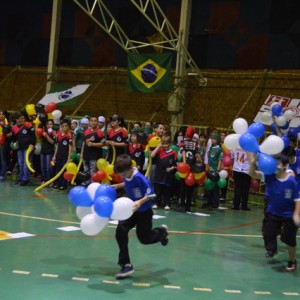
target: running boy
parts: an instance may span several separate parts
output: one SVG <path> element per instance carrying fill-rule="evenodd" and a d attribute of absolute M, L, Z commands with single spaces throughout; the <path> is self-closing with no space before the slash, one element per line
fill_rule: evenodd
<path fill-rule="evenodd" d="M 134 213 L 128 220 L 119 221 L 116 231 L 116 238 L 119 248 L 119 258 L 118 263 L 121 267 L 120 271 L 115 275 L 117 279 L 121 279 L 129 277 L 134 271 L 129 255 L 128 242 L 128 231 L 136 226 L 136 233 L 139 240 L 142 244 L 153 244 L 159 242 L 165 247 L 168 243 L 168 235 L 167 226 L 165 225 L 152 229 L 152 218 L 153 214 L 152 207 L 152 200 L 155 196 L 152 188 L 147 178 L 139 172 L 136 168 L 132 166 L 132 161 L 129 155 L 124 154 L 117 157 L 114 168 L 115 168 L 115 172 L 119 173 L 124 180 L 124 182 L 113 186 L 117 189 L 125 187 L 129 198 L 134 201 Z"/>

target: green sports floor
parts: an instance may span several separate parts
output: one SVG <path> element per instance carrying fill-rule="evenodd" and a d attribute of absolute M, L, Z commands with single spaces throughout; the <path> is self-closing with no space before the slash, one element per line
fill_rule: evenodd
<path fill-rule="evenodd" d="M 158 210 L 154 213 L 161 218 L 153 220 L 154 225 L 167 224 L 170 231 L 170 240 L 167 247 L 163 247 L 159 244 L 145 246 L 140 244 L 135 236 L 135 230 L 131 231 L 130 250 L 135 272 L 131 278 L 117 281 L 113 275 L 120 269 L 117 263 L 118 249 L 114 237 L 115 225 L 110 224 L 97 236 L 86 236 L 79 230 L 65 232 L 66 228 L 80 227 L 75 213 L 75 209 L 69 202 L 67 193 L 44 188 L 39 194 L 34 194 L 34 183 L 24 187 L 17 186 L 10 180 L 0 183 L 0 208 L 0 300 L 55 299 L 144 299 L 267 299 L 292 299 L 300 297 L 300 270 L 294 273 L 282 272 L 287 256 L 286 247 L 280 243 L 278 256 L 270 261 L 265 258 L 261 233 L 262 205 L 251 203 L 251 211 L 231 211 L 229 203 L 224 205 L 227 209 L 220 211 L 206 211 L 200 208 L 201 204 L 199 200 L 193 211 L 210 215 L 202 216 L 171 211 Z M 251 200 L 256 203 L 262 200 L 257 196 L 252 196 Z"/>

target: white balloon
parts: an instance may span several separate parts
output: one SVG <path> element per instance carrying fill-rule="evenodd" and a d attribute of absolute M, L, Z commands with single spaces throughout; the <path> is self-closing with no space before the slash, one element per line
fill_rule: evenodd
<path fill-rule="evenodd" d="M 222 178 L 227 178 L 228 176 L 228 172 L 226 170 L 222 170 L 219 172 L 219 176 Z"/>
<path fill-rule="evenodd" d="M 77 206 L 76 209 L 76 215 L 80 220 L 85 216 L 92 213 L 92 211 L 91 207 L 87 207 Z"/>
<path fill-rule="evenodd" d="M 60 119 L 62 115 L 62 112 L 59 110 L 55 110 L 51 113 L 54 119 Z"/>
<path fill-rule="evenodd" d="M 116 199 L 113 204 L 114 207 L 111 216 L 112 219 L 121 220 L 125 220 L 129 218 L 133 214 L 133 210 L 134 202 L 130 199 L 126 197 L 121 197 L 117 199 Z"/>
<path fill-rule="evenodd" d="M 89 214 L 82 218 L 80 225 L 82 232 L 87 235 L 95 235 L 99 233 L 107 224 L 109 219 L 100 217 L 95 214 Z"/>
<path fill-rule="evenodd" d="M 41 144 L 39 143 L 38 142 L 35 146 L 34 154 L 39 155 L 41 152 Z"/>
<path fill-rule="evenodd" d="M 241 135 L 242 134 L 229 134 L 231 135 L 227 135 L 224 140 L 224 144 L 227 149 L 232 150 L 233 150 L 239 147 L 239 139 Z"/>
<path fill-rule="evenodd" d="M 94 182 L 90 184 L 89 184 L 87 188 L 87 191 L 92 200 L 94 200 L 95 195 L 96 191 L 100 185 L 100 183 Z"/>
<path fill-rule="evenodd" d="M 286 125 L 287 121 L 287 120 L 284 116 L 280 116 L 278 117 L 277 117 L 275 121 L 278 126 L 282 126 Z"/>
<path fill-rule="evenodd" d="M 238 118 L 236 119 L 235 119 L 233 123 L 233 127 L 234 131 L 238 134 L 242 134 L 246 133 L 246 132 L 248 128 L 248 124 L 246 120 L 242 118 Z"/>
<path fill-rule="evenodd" d="M 280 129 L 281 133 L 286 134 L 288 133 L 289 129 L 289 128 L 285 129 Z"/>
<path fill-rule="evenodd" d="M 284 148 L 284 142 L 281 137 L 274 135 L 270 135 L 265 139 L 259 147 L 260 151 L 260 152 L 271 155 L 275 155 L 281 152 Z"/>
<path fill-rule="evenodd" d="M 289 109 L 285 111 L 283 115 L 288 121 L 294 117 L 295 117 L 295 113 L 291 110 Z"/>
<path fill-rule="evenodd" d="M 261 113 L 260 118 L 262 122 L 270 122 L 272 119 L 272 114 L 268 111 L 264 111 L 266 112 Z"/>

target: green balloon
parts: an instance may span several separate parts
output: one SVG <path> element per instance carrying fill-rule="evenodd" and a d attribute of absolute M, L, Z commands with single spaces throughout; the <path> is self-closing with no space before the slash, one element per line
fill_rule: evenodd
<path fill-rule="evenodd" d="M 175 178 L 178 180 L 180 180 L 180 177 L 178 172 L 175 173 Z"/>
<path fill-rule="evenodd" d="M 149 152 L 148 151 L 144 151 L 145 158 L 149 158 Z"/>
<path fill-rule="evenodd" d="M 179 147 L 176 145 L 172 144 L 170 147 L 171 149 L 177 152 L 179 151 Z"/>
<path fill-rule="evenodd" d="M 207 179 L 204 184 L 204 188 L 207 190 L 211 190 L 214 189 L 215 185 L 216 185 L 216 183 L 209 179 Z"/>
<path fill-rule="evenodd" d="M 10 148 L 13 150 L 18 150 L 19 146 L 17 142 L 15 147 L 14 144 L 14 142 L 11 142 L 10 144 Z"/>
<path fill-rule="evenodd" d="M 227 180 L 226 179 L 221 177 L 217 182 L 218 187 L 221 188 L 225 188 L 227 185 Z"/>
<path fill-rule="evenodd" d="M 178 154 L 178 162 L 182 162 L 182 155 L 180 154 Z"/>
<path fill-rule="evenodd" d="M 74 162 L 78 161 L 77 160 L 77 153 L 76 152 L 72 152 L 71 155 L 71 160 Z"/>

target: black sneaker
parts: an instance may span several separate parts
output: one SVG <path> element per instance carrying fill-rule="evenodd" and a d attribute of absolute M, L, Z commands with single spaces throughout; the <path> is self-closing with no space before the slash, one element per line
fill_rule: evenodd
<path fill-rule="evenodd" d="M 277 253 L 277 251 L 269 250 L 265 253 L 265 257 L 268 258 L 273 258 Z"/>
<path fill-rule="evenodd" d="M 289 261 L 287 266 L 285 267 L 284 271 L 287 272 L 292 272 L 296 271 L 297 267 L 297 262 L 296 260 L 293 262 Z"/>
<path fill-rule="evenodd" d="M 120 269 L 119 273 L 118 273 L 115 275 L 116 279 L 122 279 L 130 277 L 130 275 L 134 273 L 134 270 L 132 265 L 130 264 L 124 264 L 126 265 L 121 265 L 121 269 Z"/>
<path fill-rule="evenodd" d="M 166 246 L 168 243 L 169 242 L 168 237 L 168 226 L 164 224 L 163 223 L 160 227 L 160 228 L 162 231 L 162 238 L 160 242 L 161 242 L 162 246 Z"/>

